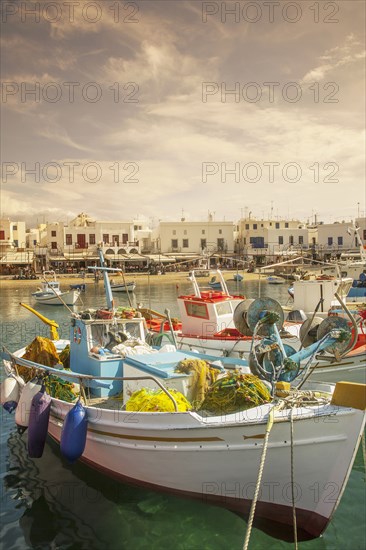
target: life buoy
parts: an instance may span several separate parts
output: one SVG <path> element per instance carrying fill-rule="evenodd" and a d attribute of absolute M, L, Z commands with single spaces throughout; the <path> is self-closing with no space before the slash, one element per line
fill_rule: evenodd
<path fill-rule="evenodd" d="M 74 327 L 74 334 L 73 339 L 74 343 L 79 344 L 80 344 L 81 340 L 81 331 L 80 327 Z"/>

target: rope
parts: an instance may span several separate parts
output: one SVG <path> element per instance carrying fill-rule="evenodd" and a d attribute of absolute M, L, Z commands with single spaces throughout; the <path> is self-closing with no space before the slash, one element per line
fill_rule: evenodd
<path fill-rule="evenodd" d="M 294 408 L 292 408 L 290 415 L 291 439 L 291 486 L 292 506 L 293 522 L 294 538 L 294 542 L 295 550 L 299 549 L 298 548 L 297 531 L 296 506 L 295 508 L 294 482 L 294 425 L 293 418 Z"/>
<path fill-rule="evenodd" d="M 264 441 L 261 458 L 257 481 L 254 495 L 251 506 L 247 529 L 244 543 L 243 550 L 247 550 L 251 534 L 255 511 L 256 506 L 258 498 L 259 492 L 264 466 L 268 445 L 269 437 L 274 421 L 274 413 L 276 406 L 275 406 L 270 409 L 267 423 Z"/>

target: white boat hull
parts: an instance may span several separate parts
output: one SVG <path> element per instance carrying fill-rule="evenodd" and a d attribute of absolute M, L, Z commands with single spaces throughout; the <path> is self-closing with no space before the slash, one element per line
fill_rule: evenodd
<path fill-rule="evenodd" d="M 33 298 L 35 299 L 37 303 L 51 305 L 63 305 L 63 301 L 67 305 L 74 305 L 81 294 L 79 290 L 71 290 L 66 292 L 62 292 L 56 295 L 54 292 L 37 292 L 32 294 Z"/>
<path fill-rule="evenodd" d="M 112 292 L 132 292 L 135 290 L 136 286 L 136 284 L 134 283 L 127 283 L 125 286 L 124 284 L 118 285 L 111 285 Z"/>
<path fill-rule="evenodd" d="M 269 406 L 263 406 L 243 413 L 203 419 L 194 413 L 131 413 L 123 411 L 88 408 L 89 423 L 86 446 L 81 460 L 109 475 L 161 490 L 188 495 L 205 501 L 223 504 L 227 508 L 247 513 L 253 496 L 258 472 Z M 364 425 L 364 412 L 328 405 L 304 409 L 297 409 L 294 418 L 294 483 L 297 525 L 311 537 L 319 536 L 325 529 L 336 508 L 348 478 Z M 290 425 L 287 412 L 278 412 L 271 432 L 256 515 L 286 524 L 292 524 Z M 56 441 L 60 441 L 63 418 L 72 405 L 54 399 L 48 432 Z"/>

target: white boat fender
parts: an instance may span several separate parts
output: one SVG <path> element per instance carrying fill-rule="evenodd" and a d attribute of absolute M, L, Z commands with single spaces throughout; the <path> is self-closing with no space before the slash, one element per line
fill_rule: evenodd
<path fill-rule="evenodd" d="M 51 396 L 46 393 L 44 385 L 41 390 L 34 395 L 31 404 L 28 431 L 28 453 L 31 458 L 38 458 L 42 457 L 43 452 L 47 436 L 49 419 L 51 407 Z"/>
<path fill-rule="evenodd" d="M 61 436 L 60 447 L 62 455 L 71 463 L 75 462 L 83 453 L 85 448 L 87 432 L 87 412 L 85 408 L 82 404 L 79 399 L 72 409 L 66 415 L 63 426 Z"/>
<path fill-rule="evenodd" d="M 38 379 L 33 379 L 25 384 L 21 392 L 20 398 L 16 410 L 15 419 L 16 425 L 17 423 L 18 432 L 22 434 L 27 428 L 29 424 L 29 418 L 31 409 L 31 405 L 34 395 L 40 391 L 42 386 Z"/>
<path fill-rule="evenodd" d="M 15 410 L 18 404 L 20 396 L 20 389 L 18 381 L 12 376 L 8 376 L 8 377 L 4 379 L 1 385 L 1 403 L 4 409 L 11 413 Z"/>

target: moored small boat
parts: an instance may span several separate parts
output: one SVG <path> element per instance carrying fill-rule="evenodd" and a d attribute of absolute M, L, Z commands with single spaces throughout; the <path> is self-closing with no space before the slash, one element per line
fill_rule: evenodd
<path fill-rule="evenodd" d="M 54 271 L 44 271 L 44 280 L 41 287 L 35 292 L 31 294 L 38 304 L 53 305 L 64 305 L 71 306 L 75 304 L 79 297 L 81 290 L 79 289 L 70 289 L 69 291 L 61 292 L 60 285 L 56 278 L 56 275 Z M 52 280 L 47 280 L 47 276 L 52 276 Z"/>
<path fill-rule="evenodd" d="M 119 284 L 115 283 L 111 283 L 111 286 L 112 292 L 132 292 L 134 291 L 136 287 L 136 283 L 134 281 L 132 282 L 123 283 Z"/>

